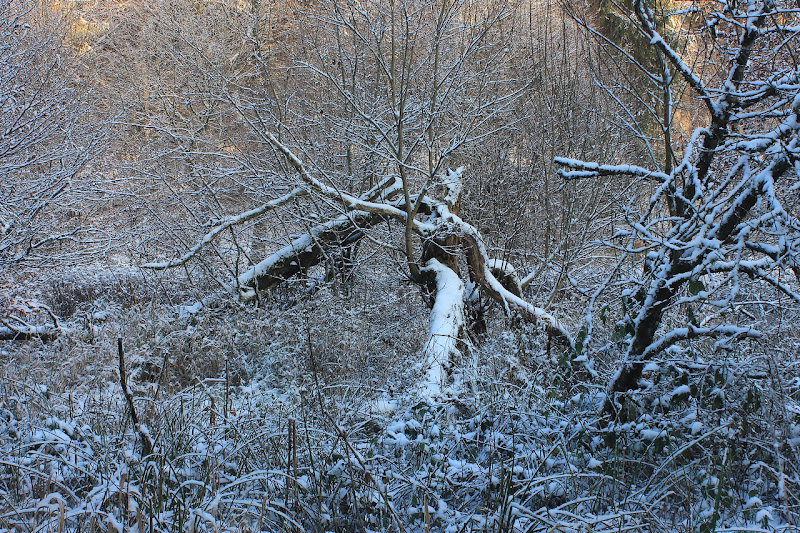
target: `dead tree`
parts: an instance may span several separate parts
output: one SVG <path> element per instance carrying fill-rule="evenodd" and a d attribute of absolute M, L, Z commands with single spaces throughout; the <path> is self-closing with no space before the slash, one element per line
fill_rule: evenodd
<path fill-rule="evenodd" d="M 468 277 L 483 291 L 508 310 L 517 312 L 529 322 L 542 324 L 548 334 L 556 339 L 568 350 L 574 348 L 570 335 L 554 316 L 524 300 L 521 295 L 519 283 L 506 266 L 490 257 L 478 230 L 453 212 L 460 201 L 463 169 L 449 170 L 438 179 L 446 194 L 441 199 L 428 195 L 416 197 L 418 216 L 408 219 L 404 196 L 399 195 L 404 186 L 399 176 L 387 178 L 365 194 L 355 196 L 325 184 L 318 179 L 290 149 L 270 133 L 266 133 L 269 142 L 282 154 L 304 182 L 306 192 L 322 196 L 339 204 L 344 214 L 314 227 L 307 233 L 248 269 L 227 289 L 245 300 L 255 299 L 257 291 L 274 287 L 322 261 L 328 248 L 342 243 L 353 244 L 363 238 L 365 229 L 385 220 L 399 222 L 399 228 L 411 227 L 424 244 L 423 262 L 418 265 L 420 284 L 425 285 L 432 295 L 429 331 L 423 354 L 427 369 L 426 392 L 440 394 L 455 355 L 464 339 L 465 284 L 457 269 L 458 257 L 463 255 L 469 267 Z M 222 221 L 205 235 L 190 251 L 175 260 L 143 264 L 143 268 L 164 269 L 182 265 L 193 258 L 221 232 L 221 228 L 247 220 L 250 213 L 267 211 L 285 203 L 284 197 L 268 205 Z"/>
<path fill-rule="evenodd" d="M 568 350 L 573 345 L 564 327 L 550 314 L 526 301 L 507 263 L 490 256 L 478 228 L 462 218 L 463 169 L 448 170 L 448 166 L 465 159 L 470 148 L 514 125 L 517 104 L 527 87 L 507 66 L 515 57 L 509 53 L 516 4 L 492 0 L 479 4 L 422 0 L 392 2 L 344 0 L 319 6 L 296 22 L 298 31 L 314 37 L 314 51 L 298 49 L 290 71 L 293 85 L 276 91 L 273 79 L 217 75 L 221 89 L 213 98 L 230 108 L 242 133 L 241 157 L 251 180 L 270 175 L 282 186 L 290 183 L 298 189 L 244 214 L 217 220 L 190 248 L 182 247 L 175 259 L 150 263 L 146 267 L 164 269 L 185 264 L 232 226 L 257 218 L 302 196 L 320 208 L 312 227 L 266 258 L 251 258 L 251 266 L 240 273 L 234 260 L 226 262 L 233 279 L 226 288 L 245 301 L 331 258 L 341 246 L 352 246 L 366 238 L 384 240 L 369 229 L 384 223 L 395 233 L 391 246 L 409 279 L 425 289 L 431 309 L 430 326 L 424 354 L 430 391 L 440 391 L 454 355 L 467 338 L 465 315 L 468 285 L 529 321 L 539 323 Z M 281 72 L 268 58 L 254 58 L 267 74 Z M 208 158 L 219 158 L 218 142 L 208 143 Z M 311 213 L 302 209 L 293 212 L 304 222 L 312 219 Z M 268 97 L 261 83 L 270 83 Z"/>

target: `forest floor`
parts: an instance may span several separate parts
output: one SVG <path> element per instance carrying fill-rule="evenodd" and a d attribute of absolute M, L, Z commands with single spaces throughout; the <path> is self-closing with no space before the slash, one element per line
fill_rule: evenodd
<path fill-rule="evenodd" d="M 338 287 L 322 287 L 310 298 L 302 287 L 276 294 L 258 307 L 225 302 L 203 308 L 194 304 L 192 290 L 139 293 L 132 269 L 90 275 L 72 274 L 38 289 L 37 297 L 64 318 L 69 331 L 54 341 L 4 342 L 0 352 L 0 530 L 21 531 L 539 531 L 800 531 L 800 381 L 797 364 L 743 353 L 731 354 L 724 364 L 703 364 L 703 354 L 671 353 L 653 362 L 646 374 L 652 385 L 623 423 L 599 418 L 605 382 L 615 367 L 612 355 L 596 361 L 599 377 L 573 372 L 561 353 L 549 353 L 543 333 L 494 312 L 486 339 L 465 348 L 452 373 L 452 385 L 440 396 L 430 397 L 419 387 L 424 374 L 420 353 L 428 316 L 418 290 L 393 279 L 372 282 L 368 291 L 358 285 L 346 294 Z M 117 339 L 123 339 L 125 368 L 139 425 L 135 427 L 121 385 Z"/>

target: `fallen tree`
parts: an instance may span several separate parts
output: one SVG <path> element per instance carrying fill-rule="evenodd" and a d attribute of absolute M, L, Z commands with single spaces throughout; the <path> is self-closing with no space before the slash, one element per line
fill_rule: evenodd
<path fill-rule="evenodd" d="M 176 247 L 157 262 L 146 263 L 146 268 L 163 270 L 209 259 L 203 267 L 223 264 L 229 278 L 220 281 L 228 294 L 243 301 L 258 300 L 261 294 L 303 276 L 318 278 L 314 268 L 351 268 L 351 250 L 360 245 L 387 247 L 402 273 L 420 288 L 431 312 L 423 356 L 429 391 L 440 392 L 456 354 L 482 333 L 484 303 L 490 301 L 521 320 L 540 325 L 566 352 L 574 347 L 571 336 L 553 315 L 525 300 L 522 290 L 531 279 L 520 281 L 508 261 L 490 254 L 480 230 L 461 210 L 464 170 L 447 170 L 455 162 L 474 163 L 470 151 L 516 125 L 530 85 L 511 68 L 523 55 L 512 54 L 517 39 L 507 25 L 521 14 L 515 6 L 500 1 L 476 10 L 472 4 L 412 0 L 398 3 L 345 2 L 309 8 L 309 15 L 297 20 L 298 28 L 315 39 L 314 51 L 300 50 L 286 63 L 259 54 L 249 59 L 257 68 L 232 73 L 216 70 L 198 58 L 198 66 L 215 80 L 204 97 L 227 109 L 219 116 L 227 136 L 223 142 L 204 129 L 186 139 L 191 149 L 179 163 L 169 158 L 195 195 L 184 203 L 180 193 L 175 203 L 200 225 L 202 219 L 241 209 L 239 215 L 218 218 L 187 242 L 183 220 L 165 223 L 166 238 L 158 245 Z M 264 228 L 267 213 L 281 209 L 280 225 L 291 237 L 267 253 L 244 242 L 267 241 L 275 236 Z M 240 206 L 248 190 L 262 205 L 248 211 Z M 264 193 L 280 188 L 286 195 L 263 202 Z M 284 70 L 292 75 L 278 84 Z"/>
<path fill-rule="evenodd" d="M 307 193 L 323 196 L 337 204 L 343 213 L 312 228 L 263 260 L 251 266 L 226 288 L 242 300 L 256 300 L 259 292 L 269 290 L 317 265 L 337 249 L 354 245 L 365 237 L 367 229 L 383 221 L 397 222 L 393 227 L 403 230 L 408 227 L 420 240 L 421 253 L 418 260 L 408 253 L 409 277 L 427 290 L 431 310 L 428 337 L 423 351 L 427 380 L 424 390 L 431 394 L 441 393 L 454 357 L 459 353 L 459 347 L 469 342 L 464 316 L 469 303 L 465 287 L 465 278 L 509 312 L 514 312 L 530 323 L 542 325 L 548 335 L 566 350 L 575 348 L 571 337 L 563 325 L 551 314 L 525 300 L 521 293 L 521 285 L 510 264 L 490 257 L 480 232 L 457 215 L 461 199 L 463 169 L 449 170 L 438 177 L 438 184 L 425 190 L 445 190 L 440 199 L 429 192 L 412 196 L 400 176 L 390 176 L 362 195 L 353 195 L 322 183 L 287 146 L 269 132 L 265 137 L 286 159 L 304 182 Z M 146 263 L 142 267 L 161 270 L 181 266 L 196 256 L 222 232 L 218 228 L 242 223 L 250 218 L 241 215 L 221 221 L 205 234 L 193 248 L 174 260 Z M 468 268 L 463 279 L 458 266 L 461 256 Z M 284 202 L 270 203 L 276 207 Z"/>
<path fill-rule="evenodd" d="M 0 341 L 18 341 L 36 339 L 47 341 L 53 340 L 62 334 L 64 330 L 60 328 L 50 326 L 12 325 L 5 321 L 0 321 L 4 325 L 0 327 Z"/>
<path fill-rule="evenodd" d="M 53 340 L 68 330 L 62 326 L 57 317 L 49 307 L 37 302 L 27 302 L 23 310 L 29 314 L 43 312 L 50 318 L 51 324 L 33 324 L 17 315 L 9 312 L 7 316 L 0 316 L 0 341 L 25 341 L 35 339 L 46 341 Z"/>

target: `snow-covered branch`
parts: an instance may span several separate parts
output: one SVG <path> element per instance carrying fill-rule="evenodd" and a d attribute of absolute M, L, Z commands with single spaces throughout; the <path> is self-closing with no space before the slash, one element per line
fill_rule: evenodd
<path fill-rule="evenodd" d="M 389 204 L 369 201 L 339 190 L 334 187 L 326 185 L 313 176 L 293 151 L 275 137 L 271 132 L 266 131 L 262 134 L 279 152 L 283 154 L 292 167 L 296 170 L 302 179 L 316 191 L 330 198 L 341 202 L 346 209 L 358 210 L 402 220 L 406 220 L 406 212 Z"/>
<path fill-rule="evenodd" d="M 690 324 L 688 327 L 673 329 L 661 337 L 653 341 L 641 355 L 641 359 L 648 359 L 672 345 L 680 341 L 693 339 L 701 337 L 717 338 L 722 337 L 735 339 L 750 338 L 761 338 L 761 333 L 754 329 L 727 325 L 723 325 L 711 327 L 698 327 Z"/>
<path fill-rule="evenodd" d="M 669 180 L 670 176 L 659 171 L 648 170 L 639 166 L 626 164 L 620 165 L 602 165 L 592 162 L 587 162 L 565 157 L 558 157 L 554 158 L 554 163 L 576 170 L 568 171 L 561 169 L 558 170 L 558 175 L 566 179 L 590 178 L 602 176 L 633 176 L 648 179 L 652 179 L 658 182 L 664 182 Z"/>
<path fill-rule="evenodd" d="M 683 60 L 678 53 L 674 50 L 669 45 L 658 32 L 653 23 L 653 16 L 651 11 L 642 0 L 635 0 L 633 5 L 634 9 L 644 31 L 650 38 L 650 43 L 660 50 L 664 55 L 672 64 L 686 81 L 695 91 L 707 106 L 712 115 L 718 114 L 719 110 L 712 100 L 712 96 L 703 82 Z"/>
<path fill-rule="evenodd" d="M 535 323 L 543 322 L 549 333 L 559 338 L 569 350 L 574 350 L 574 344 L 571 337 L 564 326 L 551 314 L 542 309 L 531 304 L 505 287 L 493 274 L 488 254 L 480 234 L 475 228 L 454 215 L 449 215 L 449 220 L 460 233 L 467 242 L 468 250 L 468 258 L 473 274 L 481 285 L 486 289 L 490 296 L 506 308 L 512 308 L 518 311 L 527 319 Z"/>
<path fill-rule="evenodd" d="M 173 260 L 161 262 L 153 262 L 142 264 L 143 268 L 158 270 L 177 267 L 183 265 L 198 254 L 206 245 L 210 243 L 219 235 L 226 230 L 234 226 L 242 224 L 291 201 L 307 194 L 307 190 L 303 188 L 296 188 L 289 193 L 281 197 L 266 203 L 258 207 L 234 216 L 225 217 L 216 224 L 214 228 L 210 231 L 193 247 L 180 257 Z"/>

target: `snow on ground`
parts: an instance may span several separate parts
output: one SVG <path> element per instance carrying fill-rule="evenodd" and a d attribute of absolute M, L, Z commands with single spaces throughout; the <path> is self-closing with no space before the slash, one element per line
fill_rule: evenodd
<path fill-rule="evenodd" d="M 0 530 L 60 530 L 163 531 L 284 530 L 339 531 L 695 531 L 712 526 L 718 531 L 796 531 L 798 475 L 794 452 L 800 439 L 800 416 L 789 408 L 780 426 L 764 380 L 753 377 L 757 364 L 717 368 L 710 376 L 676 360 L 654 360 L 645 370 L 653 388 L 632 420 L 603 428 L 596 414 L 603 399 L 601 385 L 576 379 L 556 354 L 547 355 L 543 336 L 533 329 L 509 330 L 497 319 L 481 346 L 454 355 L 447 397 L 418 393 L 425 348 L 420 342 L 432 317 L 419 299 L 387 283 L 381 304 L 356 290 L 347 299 L 334 289 L 324 289 L 312 299 L 265 307 L 168 305 L 119 306 L 110 300 L 73 321 L 84 328 L 53 343 L 3 344 L 0 360 Z M 136 408 L 153 441 L 155 453 L 145 458 L 119 387 L 115 342 L 122 335 Z M 800 385 L 787 378 L 786 394 L 797 396 Z M 464 290 L 448 283 L 446 273 L 440 276 L 446 290 Z"/>

